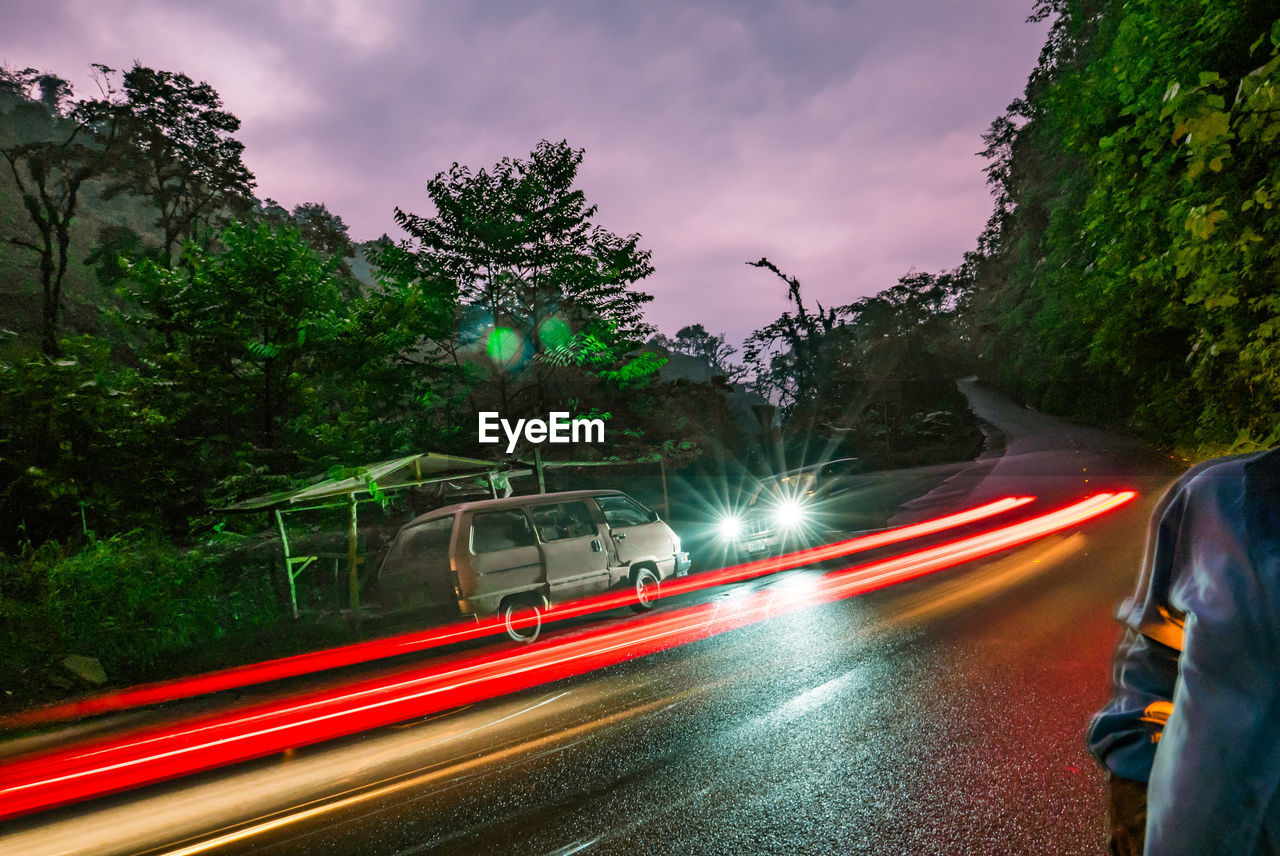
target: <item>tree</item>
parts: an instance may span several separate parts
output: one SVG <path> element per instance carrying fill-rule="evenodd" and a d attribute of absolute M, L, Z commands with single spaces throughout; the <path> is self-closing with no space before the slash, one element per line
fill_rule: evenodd
<path fill-rule="evenodd" d="M 330 212 L 323 203 L 301 203 L 292 209 L 292 219 L 297 224 L 304 239 L 318 252 L 327 258 L 345 259 L 353 255 L 354 249 L 347 227 L 341 216 Z"/>
<path fill-rule="evenodd" d="M 158 212 L 156 224 L 161 231 L 164 256 L 170 260 L 181 239 L 192 236 L 199 225 L 212 225 L 225 208 L 233 212 L 247 210 L 256 180 L 242 161 L 243 144 L 231 136 L 241 127 L 238 118 L 223 109 L 219 94 L 206 82 L 197 83 L 185 74 L 156 70 L 136 64 L 121 77 L 119 91 L 109 84 L 105 97 L 86 105 L 93 111 L 118 123 L 131 155 L 121 166 L 119 179 L 109 188 L 109 192 L 133 191 L 150 198 Z M 111 81 L 119 72 L 98 63 L 95 67 L 103 80 Z"/>
<path fill-rule="evenodd" d="M 985 372 L 1017 395 L 1046 409 L 1134 428 L 1162 443 L 1244 449 L 1279 441 L 1280 349 L 1276 347 L 1280 310 L 1273 285 L 1280 270 L 1274 200 L 1280 144 L 1280 24 L 1273 4 L 1255 0 L 1231 4 L 1181 4 L 1152 0 L 1116 5 L 1093 0 L 1041 0 L 1034 16 L 1054 19 L 1040 61 L 1023 94 L 984 136 L 996 208 L 972 258 L 973 285 L 964 301 L 967 326 Z"/>
<path fill-rule="evenodd" d="M 968 365 L 957 314 L 972 275 L 967 266 L 940 275 L 908 271 L 895 285 L 845 306 L 808 308 L 804 303 L 799 282 L 765 258 L 751 264 L 771 271 L 787 283 L 789 298 L 796 308 L 747 338 L 747 361 L 754 369 L 757 390 L 781 404 L 792 447 L 788 458 L 809 460 L 831 456 L 841 444 L 854 456 L 884 452 L 887 462 L 931 460 L 964 453 L 975 435 L 963 396 L 955 389 L 955 379 Z M 941 427 L 956 428 L 948 437 Z"/>
<path fill-rule="evenodd" d="M 317 255 L 293 226 L 232 223 L 219 234 L 214 250 L 189 241 L 177 267 L 135 249 L 121 254 L 132 261 L 115 275 L 124 300 L 112 314 L 130 347 L 128 361 L 120 361 L 104 337 L 64 337 L 60 359 L 17 357 L 0 365 L 0 529 L 0 549 L 78 538 L 86 528 L 104 535 L 141 526 L 181 534 L 210 507 L 285 486 L 333 465 L 357 464 L 427 449 L 461 450 L 460 371 L 440 359 L 434 342 L 453 335 L 455 297 L 446 283 L 420 280 L 391 246 L 374 255 L 379 279 L 354 299 L 344 294 L 332 260 Z"/>
<path fill-rule="evenodd" d="M 176 480 L 206 491 L 220 480 L 233 479 L 239 493 L 265 486 L 242 475 L 309 475 L 326 465 L 358 463 L 438 446 L 455 435 L 459 418 L 447 418 L 455 401 L 460 372 L 440 360 L 434 342 L 452 335 L 456 297 L 447 283 L 419 278 L 398 248 L 386 247 L 375 253 L 377 280 L 358 296 L 348 295 L 335 258 L 321 257 L 293 225 L 235 222 L 221 230 L 214 250 L 189 241 L 176 267 L 144 258 L 133 263 L 126 288 L 127 304 L 135 309 L 126 319 L 151 331 L 155 338 L 141 356 L 150 378 L 162 382 L 161 407 L 176 443 L 186 444 L 165 457 L 189 461 L 192 468 Z"/>
<path fill-rule="evenodd" d="M 706 363 L 713 375 L 720 375 L 730 382 L 740 379 L 746 372 L 745 367 L 731 363 L 731 359 L 739 349 L 726 343 L 724 333 L 711 335 L 701 323 L 685 326 L 678 330 L 674 338 L 669 338 L 661 334 L 656 335 L 652 342 L 675 352 L 698 358 Z"/>
<path fill-rule="evenodd" d="M 456 164 L 428 182 L 428 195 L 437 212 L 426 218 L 397 208 L 395 218 L 410 236 L 422 276 L 454 282 L 462 299 L 486 315 L 489 361 L 504 411 L 512 406 L 512 381 L 529 372 L 533 377 L 532 391 L 544 409 L 551 396 L 544 362 L 532 358 L 566 344 L 576 334 L 585 332 L 617 351 L 638 343 L 651 329 L 642 319 L 642 306 L 653 298 L 631 287 L 653 272 L 649 252 L 639 249 L 639 235 L 619 236 L 593 223 L 597 210 L 574 185 L 584 152 L 560 143 L 540 142 L 528 160 L 506 158 L 489 170 L 474 171 Z"/>
<path fill-rule="evenodd" d="M 176 385 L 169 409 L 174 418 L 187 422 L 174 427 L 186 436 L 207 438 L 225 455 L 254 446 L 279 470 L 294 450 L 289 448 L 288 425 L 307 406 L 314 389 L 317 361 L 339 327 L 340 293 L 331 271 L 292 228 L 235 222 L 220 233 L 221 251 L 216 253 L 189 241 L 175 269 L 144 258 L 134 265 L 127 297 L 137 310 L 129 319 L 158 333 L 151 360 Z"/>
<path fill-rule="evenodd" d="M 350 237 L 348 228 L 341 216 L 330 212 L 324 203 L 300 203 L 289 212 L 274 199 L 267 198 L 256 205 L 256 217 L 274 225 L 288 224 L 296 227 L 310 246 L 323 257 L 344 260 L 353 256 L 355 252 L 355 246 Z M 350 271 L 343 260 L 342 267 L 344 274 L 350 275 Z"/>
<path fill-rule="evenodd" d="M 788 300 L 796 305 L 795 314 L 784 312 L 777 320 L 754 332 L 747 339 L 744 356 L 747 362 L 756 367 L 756 385 L 759 392 L 766 397 L 776 396 L 788 413 L 812 404 L 817 396 L 816 379 L 820 373 L 818 367 L 825 340 L 837 326 L 841 310 L 837 308 L 825 308 L 818 302 L 816 314 L 809 311 L 804 304 L 799 280 L 785 274 L 771 261 L 764 257 L 747 265 L 771 271 L 788 285 Z"/>
<path fill-rule="evenodd" d="M 369 460 L 431 449 L 457 449 L 468 415 L 463 405 L 469 387 L 467 374 L 451 355 L 458 296 L 452 282 L 419 276 L 415 258 L 389 241 L 378 241 L 366 246 L 366 256 L 372 265 L 375 282 L 344 298 L 343 323 L 327 357 L 323 394 L 327 406 L 312 411 L 317 422 L 313 430 L 299 420 L 293 424 L 295 433 L 330 437 L 334 442 L 320 452 L 350 462 L 356 452 Z"/>
<path fill-rule="evenodd" d="M 63 284 L 67 269 L 72 223 L 78 212 L 86 182 L 104 173 L 118 145 L 117 124 L 85 103 L 74 104 L 66 116 L 62 114 L 71 86 L 59 78 L 30 69 L 14 72 L 0 68 L 0 88 L 19 101 L 6 113 L 0 149 L 36 235 L 10 237 L 11 243 L 37 254 L 42 292 L 41 346 L 46 356 L 58 356 Z M 40 100 L 29 97 L 33 89 L 39 89 Z"/>

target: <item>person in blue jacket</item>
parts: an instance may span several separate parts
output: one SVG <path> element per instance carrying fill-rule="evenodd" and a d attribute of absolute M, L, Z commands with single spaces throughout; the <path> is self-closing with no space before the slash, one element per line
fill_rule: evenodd
<path fill-rule="evenodd" d="M 1091 751 L 1107 770 L 1109 851 L 1126 856 L 1183 856 L 1280 854 L 1280 456 L 1280 450 L 1206 461 L 1183 475 L 1163 497 L 1155 513 L 1136 593 L 1122 604 L 1118 617 L 1127 629 L 1115 659 L 1113 699 L 1093 719 L 1088 738 Z"/>

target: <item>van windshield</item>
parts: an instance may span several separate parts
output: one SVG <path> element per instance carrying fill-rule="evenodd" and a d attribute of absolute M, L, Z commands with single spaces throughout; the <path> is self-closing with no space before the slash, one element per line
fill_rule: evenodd
<path fill-rule="evenodd" d="M 813 491 L 816 483 L 816 469 L 807 469 L 764 478 L 757 485 L 748 502 L 749 507 L 754 506 L 762 499 L 779 498 L 783 496 L 793 496 L 807 493 Z"/>
<path fill-rule="evenodd" d="M 624 527 L 641 525 L 651 522 L 655 519 L 655 515 L 630 498 L 622 495 L 602 495 L 595 498 L 597 504 L 610 527 Z"/>

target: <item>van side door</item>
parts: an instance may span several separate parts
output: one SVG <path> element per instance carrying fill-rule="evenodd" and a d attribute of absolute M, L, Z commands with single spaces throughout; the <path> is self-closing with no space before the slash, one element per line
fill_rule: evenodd
<path fill-rule="evenodd" d="M 530 511 L 541 545 L 552 603 L 559 603 L 606 590 L 609 585 L 609 561 L 603 538 L 586 502 L 580 500 L 531 505 Z"/>
<path fill-rule="evenodd" d="M 469 564 L 473 573 L 463 580 L 464 598 L 470 600 L 476 609 L 488 614 L 496 612 L 504 596 L 526 592 L 545 594 L 545 573 L 538 542 L 523 507 L 472 512 L 469 519 L 467 540 L 462 543 L 470 555 Z"/>

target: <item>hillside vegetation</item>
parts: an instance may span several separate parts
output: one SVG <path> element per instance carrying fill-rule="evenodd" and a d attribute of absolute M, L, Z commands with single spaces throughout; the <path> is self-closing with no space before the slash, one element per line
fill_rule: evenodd
<path fill-rule="evenodd" d="M 996 209 L 969 262 L 973 277 L 964 300 L 967 335 L 984 374 L 1027 402 L 1054 412 L 1134 429 L 1155 442 L 1197 455 L 1280 443 L 1280 63 L 1280 17 L 1274 4 L 1260 0 L 1226 3 L 1211 0 L 1042 0 L 1035 17 L 1053 19 L 1050 35 L 1024 94 L 992 126 L 985 139 Z"/>

